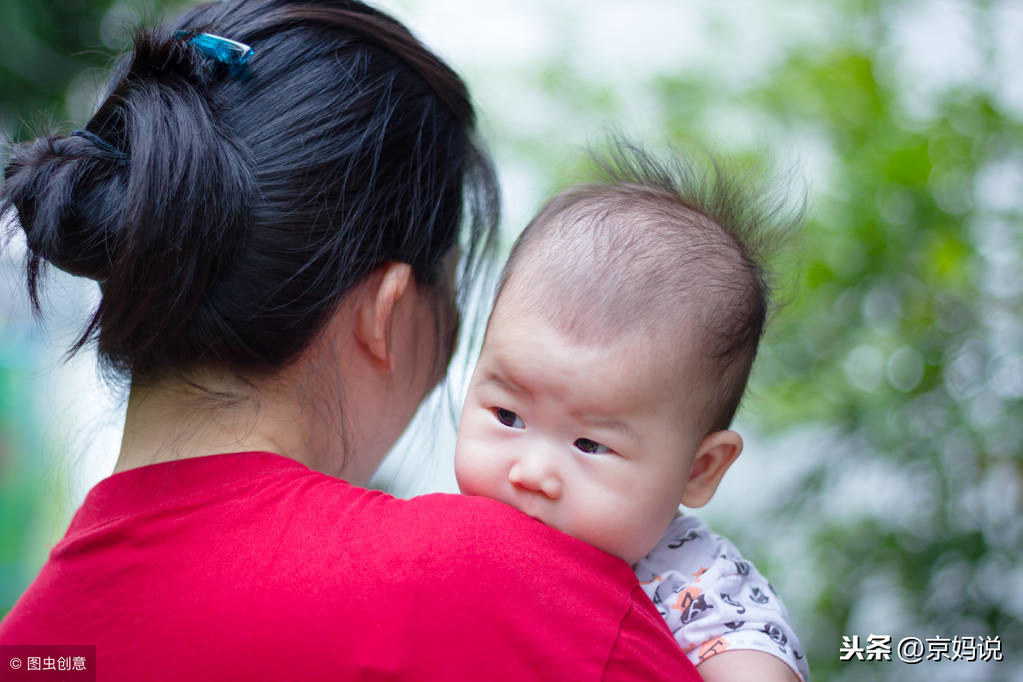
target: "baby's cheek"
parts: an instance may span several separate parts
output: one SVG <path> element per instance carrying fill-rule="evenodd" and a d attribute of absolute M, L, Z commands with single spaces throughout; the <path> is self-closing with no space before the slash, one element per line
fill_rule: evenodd
<path fill-rule="evenodd" d="M 459 490 L 463 494 L 469 495 L 474 494 L 472 491 L 474 480 L 471 470 L 467 463 L 463 450 L 463 446 L 457 446 L 454 460 L 455 466 L 455 475 Z"/>
<path fill-rule="evenodd" d="M 635 563 L 649 552 L 657 543 L 661 536 L 656 521 L 652 521 L 639 511 L 639 504 L 616 504 L 612 502 L 594 522 L 590 524 L 588 542 L 608 553 L 618 557 L 630 564 Z"/>
<path fill-rule="evenodd" d="M 456 446 L 455 461 L 455 475 L 461 494 L 493 497 L 493 471 L 486 464 L 485 459 L 480 457 L 479 447 L 472 443 L 472 439 L 460 437 Z"/>

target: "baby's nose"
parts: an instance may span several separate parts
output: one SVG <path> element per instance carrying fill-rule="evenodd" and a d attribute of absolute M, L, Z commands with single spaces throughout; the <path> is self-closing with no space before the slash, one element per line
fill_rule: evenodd
<path fill-rule="evenodd" d="M 509 481 L 515 486 L 522 489 L 540 493 L 553 500 L 560 499 L 562 492 L 562 482 L 550 465 L 538 456 L 531 458 L 523 458 L 514 463 L 508 474 Z"/>

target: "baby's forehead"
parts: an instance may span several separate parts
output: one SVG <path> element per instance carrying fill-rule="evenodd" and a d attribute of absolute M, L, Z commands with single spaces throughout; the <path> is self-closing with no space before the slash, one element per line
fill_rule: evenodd
<path fill-rule="evenodd" d="M 632 368 L 627 380 L 634 381 L 648 375 L 661 391 L 680 386 L 690 385 L 699 374 L 705 349 L 700 334 L 681 317 L 677 320 L 661 319 L 657 325 L 638 316 L 630 318 L 627 311 L 616 311 L 627 319 L 612 323 L 608 321 L 610 311 L 594 311 L 592 316 L 575 314 L 565 308 L 570 302 L 544 288 L 520 287 L 512 285 L 503 288 L 498 297 L 484 337 L 484 348 L 515 348 L 527 336 L 535 351 L 528 361 L 536 367 L 557 361 L 563 347 L 584 349 L 583 354 L 595 368 L 613 364 L 624 364 Z M 543 348 L 542 343 L 556 347 Z"/>
<path fill-rule="evenodd" d="M 625 333 L 613 338 L 596 340 L 568 332 L 547 317 L 537 316 L 505 291 L 498 300 L 488 328 L 474 381 L 479 385 L 501 388 L 503 392 L 566 406 L 577 413 L 603 415 L 630 423 L 639 415 L 659 414 L 665 417 L 664 428 L 685 429 L 699 425 L 705 419 L 707 382 L 702 380 L 702 363 L 693 363 L 694 352 L 684 338 L 670 339 L 664 336 L 641 333 Z"/>
<path fill-rule="evenodd" d="M 569 239 L 533 244 L 508 267 L 495 306 L 495 314 L 544 320 L 573 342 L 602 344 L 620 350 L 623 343 L 632 351 L 677 362 L 699 357 L 703 345 L 707 343 L 708 305 L 713 297 L 704 295 L 703 264 L 679 263 L 677 259 L 656 257 L 635 243 L 616 243 L 609 239 L 602 244 L 593 239 L 576 241 Z"/>

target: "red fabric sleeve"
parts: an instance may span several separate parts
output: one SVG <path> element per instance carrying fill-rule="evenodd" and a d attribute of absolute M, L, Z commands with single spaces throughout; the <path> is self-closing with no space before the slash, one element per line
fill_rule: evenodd
<path fill-rule="evenodd" d="M 701 679 L 696 670 L 681 651 L 676 641 L 670 634 L 662 618 L 638 585 L 633 592 L 634 603 L 626 614 L 607 663 L 603 678 L 606 682 L 633 681 L 663 679 L 667 668 L 675 667 L 674 679 L 696 682 Z M 679 655 L 689 666 L 678 666 Z M 663 636 L 652 634 L 658 630 L 663 630 Z"/>

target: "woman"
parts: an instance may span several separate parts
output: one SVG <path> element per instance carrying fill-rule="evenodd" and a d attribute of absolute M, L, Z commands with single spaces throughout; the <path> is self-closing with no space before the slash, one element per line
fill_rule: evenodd
<path fill-rule="evenodd" d="M 491 500 L 437 494 L 406 501 L 361 488 L 447 365 L 455 337 L 455 265 L 460 224 L 470 225 L 460 288 L 464 290 L 492 239 L 497 191 L 489 162 L 473 141 L 474 115 L 465 87 L 456 75 L 394 20 L 359 3 L 238 0 L 196 8 L 169 26 L 141 34 L 112 77 L 108 97 L 82 131 L 35 140 L 18 151 L 6 171 L 3 198 L 28 238 L 28 291 L 37 302 L 39 269 L 46 263 L 98 280 L 103 298 L 75 349 L 94 339 L 104 365 L 132 384 L 116 473 L 93 488 L 33 584 L 0 625 L 0 644 L 95 644 L 99 679 L 698 679 L 625 564 Z"/>

